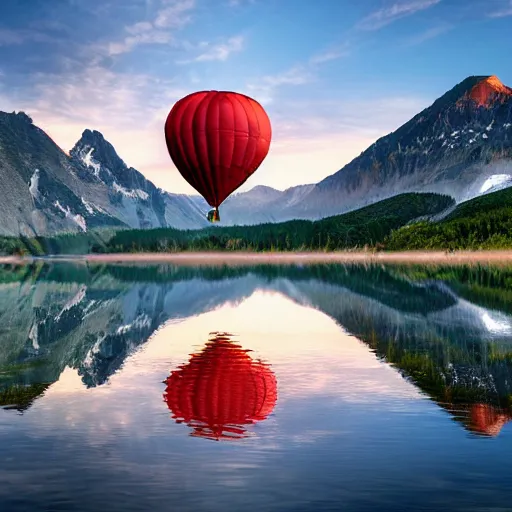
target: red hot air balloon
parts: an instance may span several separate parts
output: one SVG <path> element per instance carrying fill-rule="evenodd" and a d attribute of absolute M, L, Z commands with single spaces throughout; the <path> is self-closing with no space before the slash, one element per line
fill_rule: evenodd
<path fill-rule="evenodd" d="M 239 93 L 223 91 L 199 91 L 191 94 L 179 100 L 173 107 L 168 115 L 165 125 L 165 135 L 168 151 L 173 162 L 186 181 L 199 192 L 214 209 L 208 215 L 209 220 L 213 222 L 219 221 L 218 207 L 227 197 L 244 183 L 258 168 L 268 154 L 271 138 L 271 126 L 270 121 L 263 107 L 255 100 Z"/>
<path fill-rule="evenodd" d="M 190 435 L 217 440 L 233 440 L 248 437 L 244 426 L 266 419 L 273 409 L 277 399 L 276 379 L 269 366 L 259 361 L 254 361 L 241 346 L 232 342 L 227 334 L 211 333 L 217 335 L 209 340 L 204 350 L 200 353 L 192 355 L 189 363 L 172 372 L 165 382 L 167 386 L 163 397 L 178 423 L 184 422 L 194 430 Z"/>

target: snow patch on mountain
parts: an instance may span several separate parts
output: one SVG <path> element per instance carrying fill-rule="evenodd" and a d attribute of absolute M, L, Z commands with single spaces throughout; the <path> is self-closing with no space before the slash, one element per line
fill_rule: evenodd
<path fill-rule="evenodd" d="M 490 311 L 482 311 L 481 319 L 488 331 L 494 334 L 512 334 L 512 326 L 510 322 L 510 318 L 505 315 L 501 314 L 494 313 L 494 317 L 492 316 Z"/>
<path fill-rule="evenodd" d="M 88 168 L 92 168 L 94 173 L 98 178 L 101 167 L 102 166 L 93 159 L 92 154 L 95 148 L 93 147 L 85 147 L 82 151 L 81 158 L 83 162 Z"/>
<path fill-rule="evenodd" d="M 90 300 L 89 304 L 87 304 L 87 305 L 83 311 L 82 316 L 83 314 L 83 319 L 90 315 L 92 311 L 91 311 L 94 306 L 96 305 L 97 301 L 97 300 L 92 299 L 94 300 Z"/>
<path fill-rule="evenodd" d="M 69 207 L 64 208 L 58 200 L 54 202 L 54 206 L 66 216 L 66 218 L 69 218 L 77 224 L 84 232 L 87 231 L 87 227 L 86 222 L 82 215 L 78 214 L 73 214 Z"/>
<path fill-rule="evenodd" d="M 120 185 L 115 181 L 113 183 L 113 189 L 117 192 L 127 197 L 135 198 L 139 198 L 143 200 L 148 200 L 149 196 L 146 192 L 140 189 L 133 189 L 131 190 L 127 189 Z"/>
<path fill-rule="evenodd" d="M 85 297 L 87 290 L 87 285 L 82 285 L 79 290 L 63 307 L 59 314 L 55 317 L 55 321 L 58 321 L 64 313 L 72 308 L 77 305 L 80 304 Z"/>
<path fill-rule="evenodd" d="M 477 305 L 459 297 L 458 303 L 462 313 L 466 318 L 473 317 L 475 322 L 479 323 L 483 333 L 492 338 L 498 338 L 503 341 L 512 337 L 512 317 L 509 315 L 497 310 L 488 309 Z"/>
<path fill-rule="evenodd" d="M 38 351 L 40 347 L 39 345 L 38 338 L 38 326 L 37 322 L 34 322 L 29 332 L 29 338 L 32 343 L 34 350 Z"/>
<path fill-rule="evenodd" d="M 32 197 L 36 200 L 39 198 L 39 188 L 38 190 L 39 182 L 39 169 L 35 169 L 34 173 L 33 174 L 30 179 L 29 190 Z"/>
<path fill-rule="evenodd" d="M 483 184 L 480 189 L 480 193 L 484 193 L 488 192 L 492 189 L 494 191 L 502 189 L 512 185 L 512 176 L 505 174 L 497 174 L 491 176 L 487 178 Z"/>
<path fill-rule="evenodd" d="M 107 335 L 105 334 L 103 335 L 98 337 L 96 341 L 89 351 L 88 352 L 85 357 L 83 363 L 84 366 L 89 367 L 92 365 L 94 355 L 98 353 L 100 350 L 102 342 L 106 339 Z"/>
<path fill-rule="evenodd" d="M 82 197 L 81 196 L 81 200 L 83 204 L 87 211 L 90 215 L 94 215 L 95 213 L 93 206 L 89 203 Z"/>
<path fill-rule="evenodd" d="M 139 329 L 146 328 L 151 326 L 151 318 L 147 314 L 143 313 L 136 318 L 131 323 L 118 327 L 116 334 L 124 334 L 128 332 L 133 329 Z"/>

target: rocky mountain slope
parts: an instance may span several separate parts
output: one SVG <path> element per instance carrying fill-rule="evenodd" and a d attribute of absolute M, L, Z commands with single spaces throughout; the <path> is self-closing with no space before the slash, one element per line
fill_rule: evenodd
<path fill-rule="evenodd" d="M 504 85 L 494 76 L 472 76 L 461 82 L 397 130 L 378 140 L 359 156 L 340 170 L 309 189 L 293 204 L 285 204 L 285 198 L 297 193 L 296 186 L 280 194 L 270 193 L 261 205 L 251 199 L 251 192 L 235 196 L 221 207 L 221 220 L 229 223 L 233 218 L 246 220 L 245 208 L 250 204 L 253 220 L 258 223 L 262 217 L 270 221 L 283 221 L 297 218 L 316 219 L 349 211 L 403 192 L 435 192 L 450 195 L 458 202 L 470 199 L 484 193 L 497 190 L 512 184 L 512 89 Z"/>
<path fill-rule="evenodd" d="M 142 228 L 160 227 L 197 228 L 208 224 L 201 209 L 189 196 L 169 194 L 157 188 L 140 173 L 123 162 L 112 147 L 99 132 L 86 130 L 68 155 L 61 150 L 45 132 L 33 124 L 31 118 L 22 112 L 9 114 L 0 111 L 0 178 L 4 186 L 0 203 L 0 235 L 47 235 L 65 231 L 86 231 L 90 229 L 104 227 L 121 228 L 125 227 Z"/>

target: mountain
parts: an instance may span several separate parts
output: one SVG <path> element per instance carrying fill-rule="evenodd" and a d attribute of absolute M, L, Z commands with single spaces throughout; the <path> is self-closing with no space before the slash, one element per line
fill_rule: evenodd
<path fill-rule="evenodd" d="M 266 200 L 260 205 L 251 202 L 251 191 L 233 197 L 230 203 L 221 206 L 221 221 L 231 223 L 237 219 L 246 220 L 245 203 L 251 204 L 251 214 L 256 223 L 265 218 L 269 221 L 282 221 L 298 218 L 313 220 L 346 212 L 403 192 L 433 192 L 449 195 L 459 202 L 512 184 L 512 89 L 504 85 L 494 76 L 471 76 L 460 83 L 395 131 L 379 139 L 366 150 L 336 173 L 313 186 L 295 202 L 283 207 L 281 201 L 295 193 L 295 187 Z"/>
<path fill-rule="evenodd" d="M 291 211 L 301 204 L 302 200 L 315 188 L 314 184 L 302 185 L 289 188 L 284 191 L 280 191 L 266 186 L 257 186 L 246 192 L 236 193 L 226 199 L 226 200 L 221 206 L 221 225 L 225 226 L 238 225 L 250 225 L 267 223 L 272 222 L 280 222 L 283 218 L 287 218 L 287 212 Z"/>
<path fill-rule="evenodd" d="M 81 232 L 97 228 L 143 228 L 169 226 L 183 229 L 207 225 L 200 207 L 189 196 L 170 194 L 158 189 L 140 173 L 123 162 L 112 147 L 99 132 L 86 130 L 69 154 L 64 153 L 45 132 L 33 124 L 32 119 L 23 112 L 13 113 L 0 112 L 0 178 L 4 186 L 0 208 L 0 234 L 29 236 L 54 234 L 62 231 Z"/>
<path fill-rule="evenodd" d="M 489 178 L 496 175 L 512 175 L 512 90 L 504 86 L 495 76 L 487 77 L 480 76 L 467 78 L 394 132 L 380 139 L 358 157 L 338 172 L 319 183 L 314 192 L 308 198 L 308 208 L 312 207 L 320 197 L 327 211 L 343 194 L 350 205 L 369 196 L 373 198 L 387 196 L 406 191 L 426 191 L 442 193 L 452 196 L 458 202 L 478 195 Z"/>
<path fill-rule="evenodd" d="M 472 76 L 464 80 L 394 132 L 378 140 L 341 170 L 318 183 L 293 187 L 283 191 L 263 186 L 230 196 L 221 206 L 221 222 L 224 226 L 272 223 L 296 219 L 314 220 L 351 211 L 404 192 L 431 192 L 452 196 L 458 203 L 512 185 L 512 89 L 502 84 L 496 76 Z M 86 130 L 68 156 L 23 112 L 9 114 L 0 112 L 0 177 L 7 186 L 0 207 L 0 235 L 48 235 L 63 231 L 83 231 L 99 227 L 136 228 L 174 227 L 180 229 L 193 229 L 208 226 L 203 213 L 209 208 L 202 197 L 171 194 L 157 188 L 138 171 L 126 165 L 109 142 L 97 131 Z"/>

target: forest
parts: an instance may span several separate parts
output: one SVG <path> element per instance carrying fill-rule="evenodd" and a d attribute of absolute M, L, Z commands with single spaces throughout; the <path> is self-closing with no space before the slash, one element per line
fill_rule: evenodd
<path fill-rule="evenodd" d="M 385 244 L 387 250 L 441 249 L 456 250 L 507 249 L 512 248 L 512 187 L 500 191 L 478 197 L 469 201 L 459 204 L 453 212 L 440 222 L 420 222 L 404 226 L 392 232 L 386 237 Z"/>
<path fill-rule="evenodd" d="M 512 247 L 512 188 L 481 196 L 458 205 L 445 218 L 442 214 L 455 206 L 454 200 L 449 196 L 425 193 L 405 193 L 344 214 L 313 221 L 299 220 L 250 226 L 211 227 L 199 230 L 179 230 L 171 228 L 162 228 L 146 230 L 129 229 L 119 230 L 110 229 L 92 230 L 86 233 L 68 233 L 50 237 L 19 238 L 13 237 L 0 237 L 0 253 L 6 255 L 43 255 L 136 252 L 227 251 L 325 251 L 347 250 L 392 251 L 430 249 L 434 250 L 491 249 L 504 249 Z M 441 219 L 436 221 L 431 220 L 435 215 Z"/>

